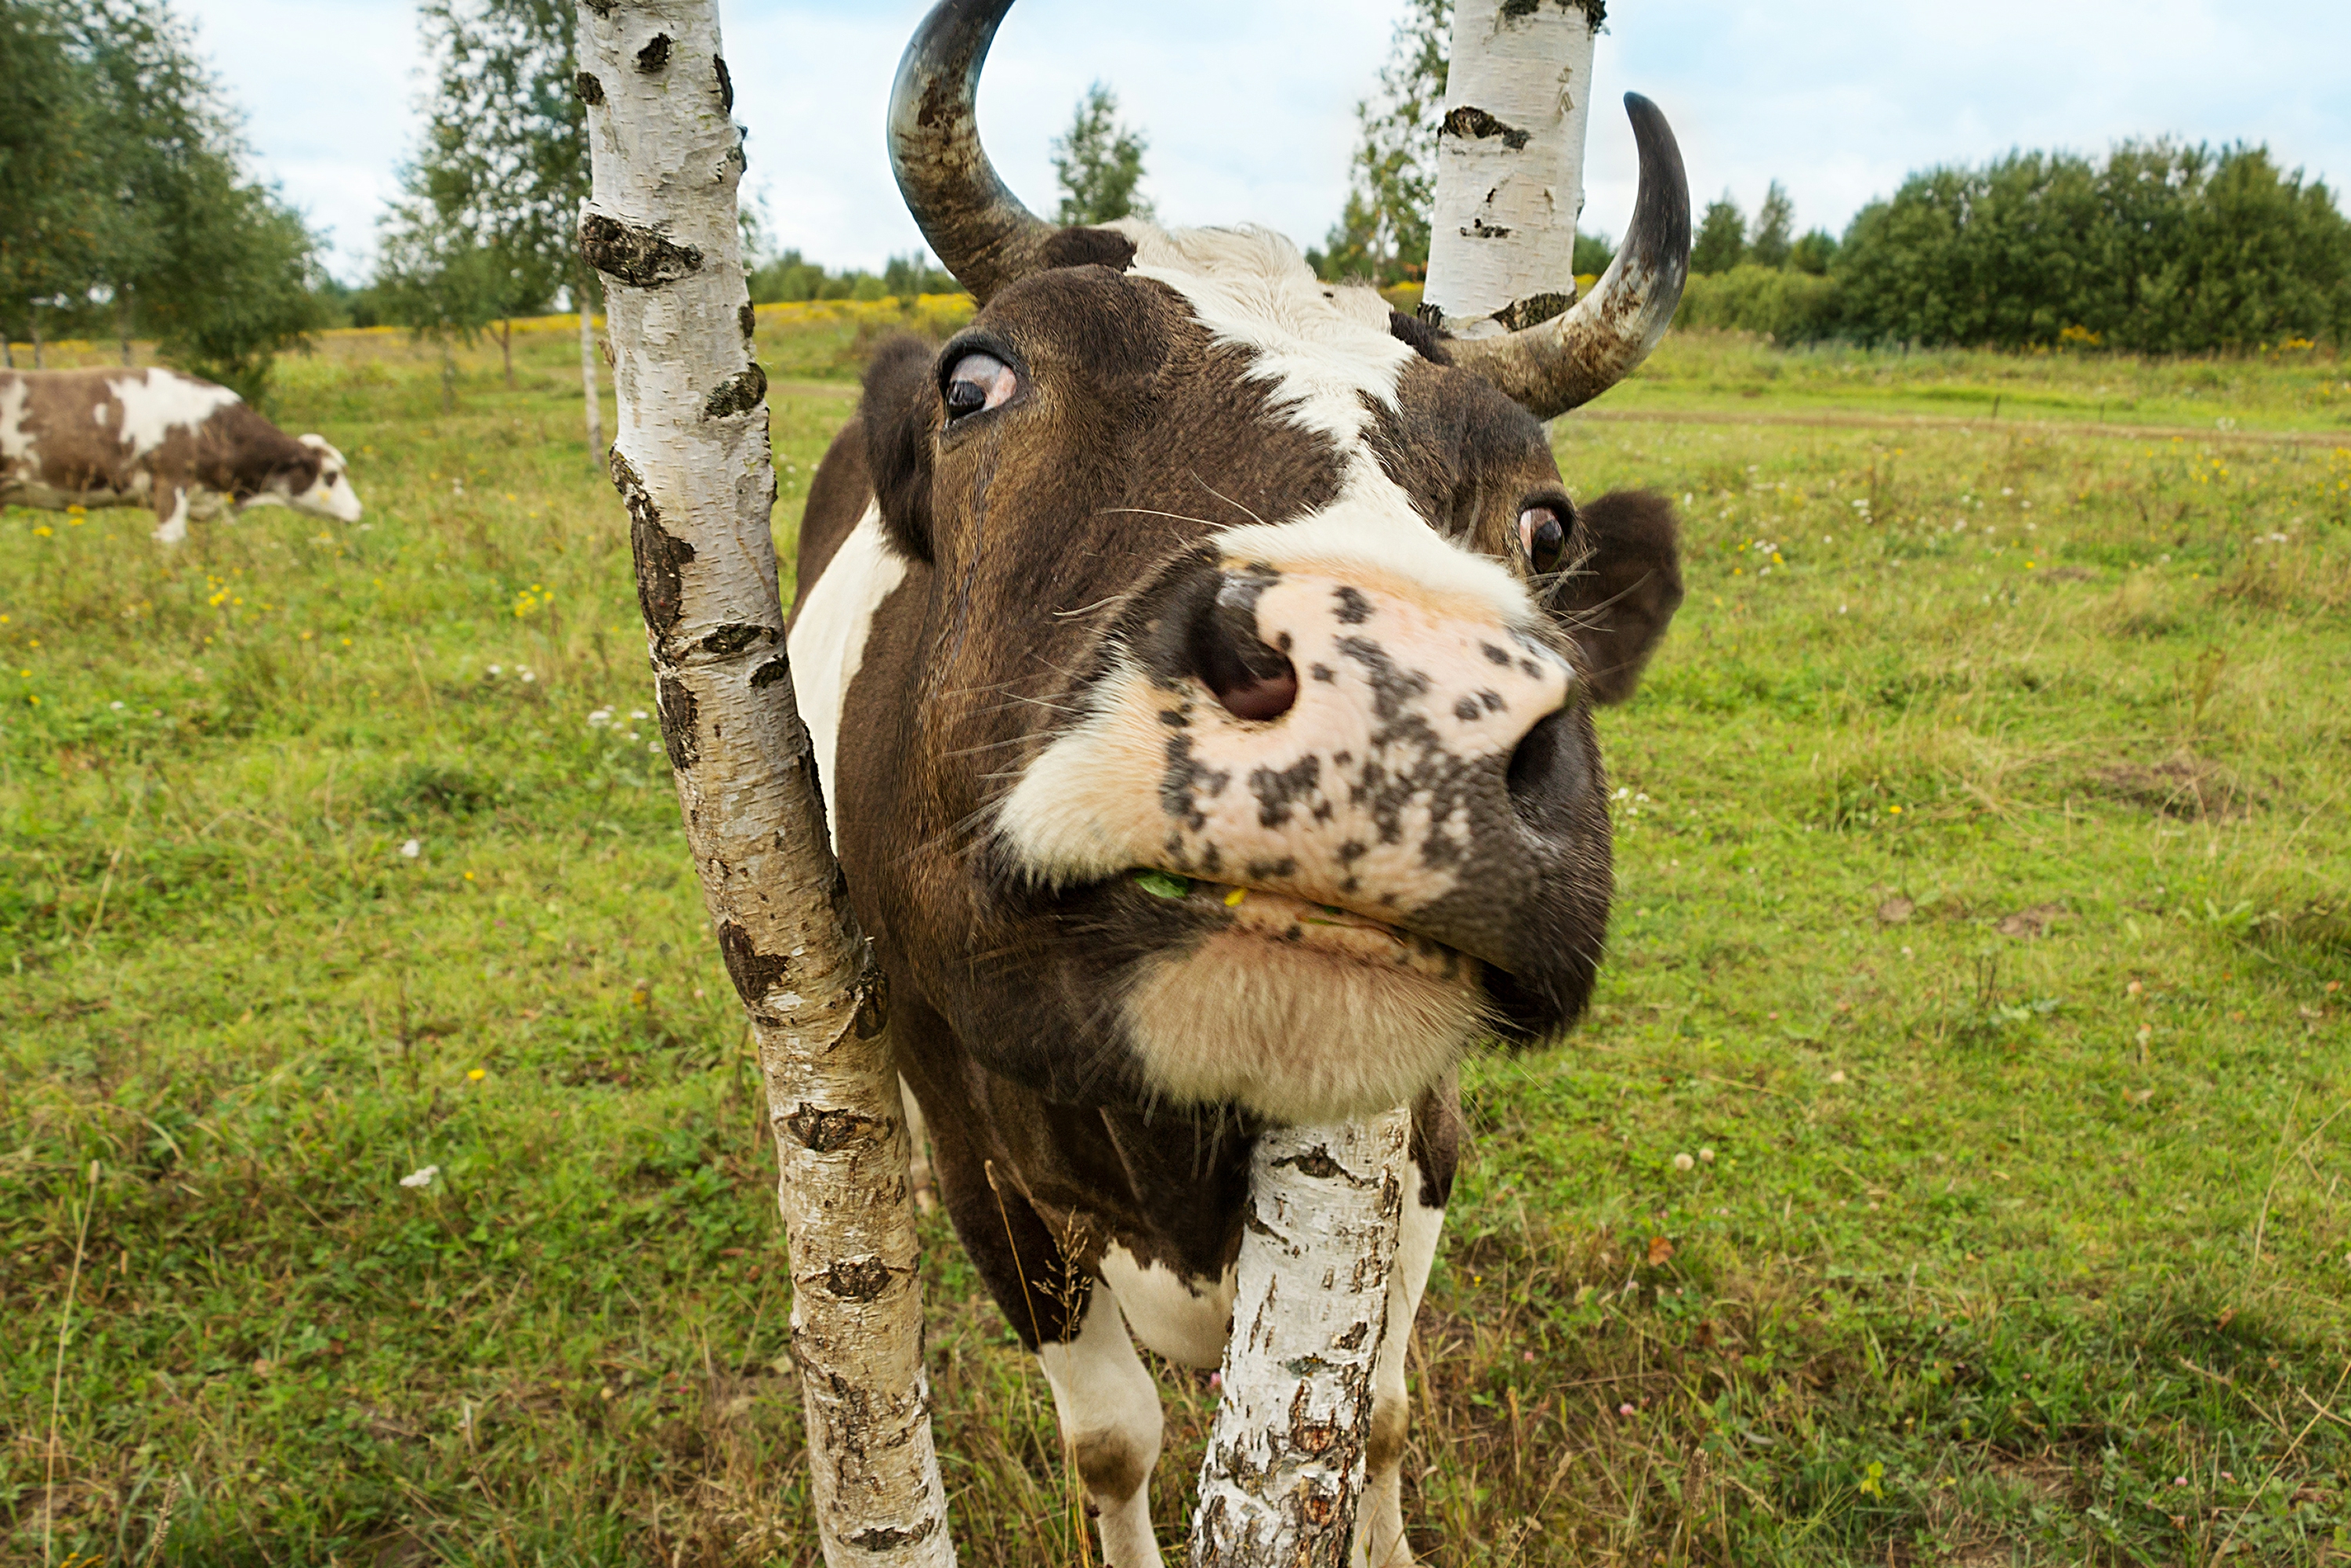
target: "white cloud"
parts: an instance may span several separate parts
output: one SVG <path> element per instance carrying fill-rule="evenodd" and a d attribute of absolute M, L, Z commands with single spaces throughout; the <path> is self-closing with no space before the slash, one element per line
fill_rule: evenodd
<path fill-rule="evenodd" d="M 196 24 L 199 48 L 225 80 L 259 155 L 262 171 L 316 226 L 331 232 L 333 269 L 348 278 L 362 276 L 372 255 L 376 215 L 397 189 L 396 165 L 412 147 L 418 48 L 414 7 L 405 0 L 176 0 L 175 8 Z"/>
<path fill-rule="evenodd" d="M 1843 0 L 1621 0 L 1600 49 L 1584 225 L 1618 234 L 1633 204 L 1635 157 L 1616 99 L 1630 87 L 1658 99 L 1678 131 L 1699 203 L 1729 187 L 1750 212 L 1774 176 L 1791 187 L 1801 225 L 1840 228 L 1859 205 L 1928 163 L 1977 161 L 2013 147 L 2067 146 L 2095 152 L 2124 135 L 2170 133 L 2205 141 L 2266 141 L 2287 164 L 2351 181 L 2351 101 L 2331 64 L 2351 41 L 2338 0 L 1985 0 L 1962 7 Z M 1373 88 L 1399 0 L 1197 0 L 1185 7 L 1113 7 L 1071 0 L 1022 0 L 1003 24 L 981 96 L 983 132 L 1006 181 L 1035 208 L 1050 208 L 1054 191 L 1046 146 L 1091 80 L 1107 80 L 1152 141 L 1145 190 L 1176 223 L 1263 221 L 1310 245 L 1327 231 L 1343 199 L 1354 102 Z M 830 265 L 872 265 L 920 243 L 889 178 L 880 129 L 891 76 L 926 0 L 740 0 L 723 8 L 739 116 L 750 129 L 750 191 L 765 196 L 777 239 Z M 417 53 L 414 8 L 402 0 L 183 0 L 249 122 L 266 171 L 334 239 L 337 271 L 360 277 L 372 253 L 374 220 L 413 141 Z"/>

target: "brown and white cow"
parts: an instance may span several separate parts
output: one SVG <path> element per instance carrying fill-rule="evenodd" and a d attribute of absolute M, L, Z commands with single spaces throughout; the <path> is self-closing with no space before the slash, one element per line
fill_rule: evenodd
<path fill-rule="evenodd" d="M 169 545 L 183 540 L 190 518 L 207 519 L 227 506 L 282 505 L 346 523 L 357 522 L 362 511 L 341 454 L 317 434 L 290 438 L 228 389 L 177 371 L 160 368 L 0 372 L 0 503 L 50 508 L 149 506 L 159 519 L 154 538 Z"/>
<path fill-rule="evenodd" d="M 819 469 L 803 524 L 789 650 L 853 904 L 889 977 L 900 1065 L 929 1123 L 940 1192 L 960 1237 L 1014 1330 L 1039 1354 L 1113 1565 L 1158 1563 L 1146 1495 L 1163 1423 L 1135 1340 L 1183 1365 L 1215 1367 L 1227 1339 L 1254 1131 L 1415 1104 L 1405 1230 L 1376 1378 L 1361 1562 L 1408 1563 L 1400 1507 L 1406 1339 L 1434 1254 L 1462 1135 L 1454 1070 L 1479 1040 L 1548 1040 L 1584 1009 L 1604 946 L 1612 890 L 1610 821 L 1590 706 L 1625 697 L 1682 597 L 1672 512 L 1645 493 L 1573 502 L 1540 423 L 1636 364 L 1672 317 L 1687 256 L 1688 209 L 1677 152 L 1654 108 L 1635 100 L 1644 191 L 1622 257 L 1573 314 L 1509 338 L 1461 343 L 1393 312 L 1371 288 L 1321 283 L 1286 240 L 1260 229 L 1054 228 L 1026 214 L 994 177 L 971 126 L 979 63 L 1009 0 L 946 0 L 907 50 L 892 110 L 900 187 L 935 251 L 983 305 L 944 348 L 900 339 L 877 354 L 860 410 Z"/>

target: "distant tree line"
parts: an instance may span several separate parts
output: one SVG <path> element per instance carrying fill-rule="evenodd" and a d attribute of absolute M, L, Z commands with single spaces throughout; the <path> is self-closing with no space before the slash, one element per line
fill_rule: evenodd
<path fill-rule="evenodd" d="M 2123 142 L 2100 160 L 2065 152 L 2016 152 L 1980 166 L 1942 166 L 1908 176 L 1894 196 L 1865 205 L 1838 241 L 1817 230 L 1790 243 L 1792 214 L 1776 182 L 1751 227 L 1728 195 L 1708 207 L 1693 246 L 1693 277 L 1680 319 L 1686 323 L 1746 329 L 1786 342 L 1836 338 L 1865 342 L 2022 349 L 2079 344 L 2159 354 L 2237 350 L 2297 340 L 2351 343 L 2351 227 L 2325 183 L 2280 168 L 2265 146 L 2213 148 L 2161 141 Z"/>
<path fill-rule="evenodd" d="M 46 341 L 65 336 L 119 340 L 127 363 L 133 337 L 157 339 L 163 357 L 256 399 L 265 392 L 274 355 L 304 340 L 322 321 L 316 236 L 274 190 L 250 178 L 239 120 L 218 83 L 195 56 L 191 36 L 161 0 L 0 0 L 0 339 L 30 342 L 37 364 Z"/>
<path fill-rule="evenodd" d="M 962 292 L 961 286 L 925 254 L 919 252 L 891 257 L 879 274 L 857 267 L 831 272 L 820 264 L 805 260 L 799 249 L 788 249 L 759 263 L 753 268 L 748 284 L 754 301 L 760 304 L 820 300 L 868 300 Z"/>

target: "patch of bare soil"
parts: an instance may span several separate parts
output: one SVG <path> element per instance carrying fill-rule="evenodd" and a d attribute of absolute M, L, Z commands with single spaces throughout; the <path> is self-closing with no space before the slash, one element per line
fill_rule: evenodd
<path fill-rule="evenodd" d="M 2000 935 L 2022 938 L 2044 936 L 2066 913 L 2061 905 L 2053 904 L 2042 904 L 2010 915 L 2000 921 L 1996 928 Z"/>
<path fill-rule="evenodd" d="M 2093 780 L 2104 793 L 2164 815 L 2180 818 L 2224 820 L 2247 814 L 2251 802 L 2249 791 L 2231 773 L 2213 761 L 2181 753 L 2158 764 L 2117 763 L 2096 772 Z"/>

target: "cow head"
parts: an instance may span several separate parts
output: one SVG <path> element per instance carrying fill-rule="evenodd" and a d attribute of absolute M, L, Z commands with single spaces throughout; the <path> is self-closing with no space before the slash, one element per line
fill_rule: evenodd
<path fill-rule="evenodd" d="M 267 490 L 297 510 L 346 523 L 356 523 L 362 515 L 362 505 L 349 479 L 347 461 L 339 450 L 317 434 L 304 434 L 298 440 L 306 452 L 302 459 L 272 476 Z"/>
<path fill-rule="evenodd" d="M 872 619 L 840 720 L 839 839 L 861 901 L 895 967 L 987 1064 L 1061 1101 L 1222 1104 L 1283 1120 L 1313 1120 L 1399 1103 L 1437 1079 L 1482 1031 L 1535 1040 L 1572 1023 L 1590 997 L 1612 894 L 1609 819 L 1590 707 L 1626 695 L 1680 599 L 1674 520 L 1660 499 L 1620 495 L 1578 507 L 1553 460 L 1529 385 L 1596 388 L 1602 361 L 1628 369 L 1671 317 L 1674 298 L 1637 299 L 1623 270 L 1677 281 L 1689 231 L 1677 158 L 1659 119 L 1644 126 L 1644 211 L 1618 267 L 1567 330 L 1469 350 L 1391 311 L 1373 290 L 1321 283 L 1285 240 L 1260 230 L 1052 229 L 1028 216 L 996 181 L 968 129 L 980 57 L 1008 0 L 950 0 L 909 48 L 892 119 L 899 179 L 934 247 L 984 306 L 943 350 L 902 341 L 879 357 L 866 382 L 862 458 L 876 498 L 861 529 L 867 596 Z"/>

